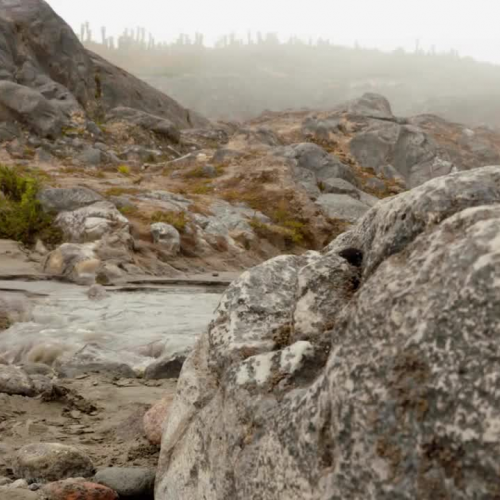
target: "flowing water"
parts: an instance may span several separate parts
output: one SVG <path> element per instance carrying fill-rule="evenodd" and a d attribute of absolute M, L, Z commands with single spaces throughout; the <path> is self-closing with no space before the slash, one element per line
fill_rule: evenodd
<path fill-rule="evenodd" d="M 41 362 L 49 364 L 66 361 L 75 356 L 85 356 L 93 361 L 108 361 L 125 363 L 139 371 L 159 357 L 191 348 L 196 338 L 207 326 L 220 299 L 220 291 L 216 293 L 201 288 L 181 287 L 126 292 L 112 291 L 101 301 L 90 301 L 86 295 L 87 289 L 74 285 L 46 282 L 26 283 L 0 282 L 0 288 L 17 288 L 42 295 L 30 300 L 33 305 L 31 321 L 15 324 L 0 335 L 0 354 L 10 362 Z"/>

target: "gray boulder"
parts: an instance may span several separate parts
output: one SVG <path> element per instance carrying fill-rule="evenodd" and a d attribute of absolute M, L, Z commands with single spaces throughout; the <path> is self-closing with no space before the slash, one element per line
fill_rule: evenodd
<path fill-rule="evenodd" d="M 71 242 L 76 243 L 90 242 L 98 240 L 108 234 L 119 231 L 123 231 L 128 232 L 129 222 L 117 209 L 112 203 L 105 201 L 100 201 L 71 211 L 66 211 L 59 214 L 56 219 L 56 223 L 63 231 L 65 235 Z"/>
<path fill-rule="evenodd" d="M 159 359 L 147 367 L 144 374 L 144 379 L 149 380 L 174 379 L 178 378 L 186 358 L 186 354 L 175 354 Z"/>
<path fill-rule="evenodd" d="M 161 246 L 162 250 L 166 251 L 169 255 L 176 256 L 180 251 L 181 241 L 179 231 L 174 227 L 171 224 L 161 223 L 155 223 L 151 225 L 151 232 L 154 243 Z"/>
<path fill-rule="evenodd" d="M 102 151 L 96 148 L 91 147 L 87 147 L 77 156 L 76 160 L 83 165 L 90 166 L 96 166 L 100 165 L 103 161 L 104 155 Z"/>
<path fill-rule="evenodd" d="M 387 120 L 394 120 L 395 118 L 392 112 L 391 106 L 388 100 L 384 96 L 373 93 L 366 93 L 360 98 L 355 99 L 347 103 L 346 110 L 349 114 L 362 116 L 372 118 Z"/>
<path fill-rule="evenodd" d="M 362 202 L 362 203 L 371 207 L 378 202 L 379 199 L 357 188 L 347 181 L 339 178 L 330 178 L 332 179 L 327 179 L 321 182 L 322 192 L 326 194 L 344 194 Z M 380 180 L 381 191 L 385 191 L 385 184 Z M 378 180 L 377 178 L 372 180 Z"/>
<path fill-rule="evenodd" d="M 54 138 L 60 135 L 65 121 L 63 116 L 59 109 L 37 91 L 12 82 L 4 81 L 0 81 L 0 121 L 18 121 L 23 123 L 30 128 L 31 131 L 43 137 Z"/>
<path fill-rule="evenodd" d="M 316 202 L 330 218 L 342 220 L 349 222 L 354 222 L 363 216 L 368 211 L 370 207 L 361 201 L 346 194 L 323 194 L 317 198 Z"/>
<path fill-rule="evenodd" d="M 165 422 L 155 496 L 156 500 L 173 498 L 238 499 L 374 499 L 492 498 L 498 493 L 490 480 L 497 474 L 500 409 L 496 382 L 500 364 L 500 282 L 496 277 L 500 272 L 500 166 L 437 178 L 412 191 L 380 202 L 351 230 L 339 237 L 321 254 L 279 257 L 245 273 L 224 293 L 214 319 L 186 361 L 177 388 L 177 395 Z"/>
<path fill-rule="evenodd" d="M 124 107 L 117 107 L 107 113 L 107 121 L 123 121 L 143 128 L 168 139 L 176 143 L 180 142 L 180 131 L 172 122 L 164 118 L 157 116 L 135 109 Z"/>
<path fill-rule="evenodd" d="M 26 372 L 20 368 L 8 365 L 0 365 L 0 393 L 4 394 L 25 396 L 32 397 L 37 395 L 37 392 L 32 380 Z"/>
<path fill-rule="evenodd" d="M 38 443 L 28 445 L 21 448 L 16 455 L 14 463 L 14 471 L 16 476 L 24 479 L 30 482 L 43 482 L 58 481 L 63 479 L 79 477 L 91 477 L 94 472 L 94 467 L 89 457 L 77 448 L 60 444 L 52 443 Z"/>
<path fill-rule="evenodd" d="M 73 211 L 104 200 L 102 196 L 96 192 L 86 187 L 77 187 L 73 188 L 68 188 L 64 189 L 60 188 L 50 188 L 44 189 L 38 194 L 38 199 L 44 209 L 48 212 L 54 212 L 58 213 L 66 211 Z"/>
<path fill-rule="evenodd" d="M 110 467 L 98 471 L 94 479 L 96 483 L 101 484 L 117 492 L 120 499 L 145 500 L 153 500 L 154 492 L 155 470 L 153 469 L 136 467 L 135 469 L 131 467 L 127 468 Z"/>

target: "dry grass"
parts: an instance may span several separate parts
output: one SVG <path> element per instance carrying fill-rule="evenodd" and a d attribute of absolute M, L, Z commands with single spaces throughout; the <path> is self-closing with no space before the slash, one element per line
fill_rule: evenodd
<path fill-rule="evenodd" d="M 186 226 L 190 221 L 188 215 L 182 211 L 178 212 L 170 211 L 157 211 L 152 214 L 151 219 L 151 223 L 157 223 L 159 222 L 169 224 L 175 228 L 181 233 L 185 232 Z"/>
<path fill-rule="evenodd" d="M 116 196 L 127 195 L 136 195 L 142 192 L 140 190 L 136 188 L 125 188 L 115 187 L 109 189 L 105 191 L 104 195 L 107 197 Z"/>

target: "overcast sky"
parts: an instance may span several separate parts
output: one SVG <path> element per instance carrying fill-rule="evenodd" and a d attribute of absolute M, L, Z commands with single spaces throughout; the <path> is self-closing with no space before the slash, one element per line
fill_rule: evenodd
<path fill-rule="evenodd" d="M 433 44 L 440 50 L 457 49 L 461 55 L 469 55 L 478 59 L 500 63 L 500 0 L 494 0 L 139 0 L 48 0 L 49 4 L 78 31 L 81 22 L 88 21 L 92 24 L 95 34 L 99 37 L 100 26 L 106 25 L 111 35 L 118 35 L 125 27 L 145 26 L 158 40 L 170 40 L 182 32 L 191 34 L 197 31 L 204 33 L 210 43 L 220 35 L 232 32 L 244 34 L 249 30 L 277 33 L 284 38 L 294 33 L 306 39 L 310 36 L 330 38 L 335 43 L 353 45 L 356 40 L 363 46 L 390 50 L 400 47 L 413 50 L 417 37 L 424 48 L 430 48 Z"/>

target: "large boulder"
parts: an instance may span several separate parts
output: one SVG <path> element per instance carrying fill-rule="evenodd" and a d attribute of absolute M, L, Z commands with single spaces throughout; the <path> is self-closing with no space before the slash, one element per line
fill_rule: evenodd
<path fill-rule="evenodd" d="M 498 460 L 500 402 L 496 396 L 500 354 L 500 243 L 500 167 L 491 167 L 435 179 L 416 189 L 375 205 L 352 230 L 339 237 L 321 254 L 280 257 L 247 272 L 227 289 L 212 323 L 186 361 L 178 385 L 177 394 L 165 424 L 155 498 L 256 499 L 378 499 L 493 498 L 500 493 L 495 481 Z"/>
<path fill-rule="evenodd" d="M 57 213 L 67 211 L 73 211 L 104 200 L 102 196 L 96 192 L 86 187 L 63 188 L 50 188 L 44 189 L 39 193 L 38 198 L 44 210 Z"/>
<path fill-rule="evenodd" d="M 43 96 L 40 92 L 13 82 L 5 81 L 0 81 L 0 121 L 18 121 L 23 123 L 33 132 L 43 137 L 55 138 L 61 134 L 62 128 L 65 122 L 64 118 L 59 109 Z"/>
<path fill-rule="evenodd" d="M 56 223 L 62 230 L 68 240 L 74 243 L 92 242 L 100 239 L 105 235 L 119 231 L 128 231 L 128 221 L 117 209 L 112 203 L 105 201 L 101 201 L 75 210 L 60 213 L 56 219 Z"/>
<path fill-rule="evenodd" d="M 131 108 L 123 107 L 118 107 L 111 110 L 107 115 L 107 121 L 125 121 L 134 125 L 139 126 L 156 134 L 161 137 L 164 137 L 176 143 L 180 141 L 180 131 L 172 122 L 164 118 Z"/>

